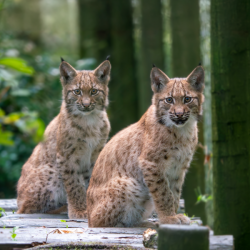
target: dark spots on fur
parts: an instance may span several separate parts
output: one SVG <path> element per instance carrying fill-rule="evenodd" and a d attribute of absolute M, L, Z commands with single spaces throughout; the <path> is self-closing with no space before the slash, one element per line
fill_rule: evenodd
<path fill-rule="evenodd" d="M 49 180 L 47 181 L 49 181 L 53 178 L 51 177 L 47 179 Z"/>
<path fill-rule="evenodd" d="M 70 159 L 70 156 L 75 152 L 76 148 L 73 148 L 69 154 L 67 155 L 67 159 Z"/>
<path fill-rule="evenodd" d="M 53 174 L 53 172 L 51 171 L 49 171 L 49 174 Z"/>
<path fill-rule="evenodd" d="M 65 148 L 68 149 L 73 146 L 72 145 L 72 144 L 70 144 Z"/>
<path fill-rule="evenodd" d="M 73 170 L 71 170 L 71 175 L 73 175 L 75 171 Z"/>
<path fill-rule="evenodd" d="M 167 154 L 166 156 L 165 154 L 164 159 L 167 160 L 168 158 Z"/>
<path fill-rule="evenodd" d="M 175 181 L 178 181 L 179 179 L 179 177 L 175 177 Z"/>
<path fill-rule="evenodd" d="M 164 125 L 165 125 L 165 124 L 162 118 L 161 118 L 158 120 L 159 124 Z"/>
<path fill-rule="evenodd" d="M 177 138 L 176 134 L 174 132 L 174 137 Z"/>
<path fill-rule="evenodd" d="M 69 170 L 65 170 L 64 173 L 65 174 L 67 175 L 71 172 Z"/>
<path fill-rule="evenodd" d="M 164 179 L 161 179 L 157 181 L 157 184 L 160 184 L 164 182 Z"/>
<path fill-rule="evenodd" d="M 72 127 L 78 130 L 82 131 L 83 129 L 81 126 L 76 123 L 72 121 L 71 124 Z"/>
<path fill-rule="evenodd" d="M 160 195 L 165 196 L 166 194 L 166 192 L 164 192 Z"/>
<path fill-rule="evenodd" d="M 168 129 L 168 133 L 171 134 L 172 132 L 172 131 Z"/>
<path fill-rule="evenodd" d="M 176 192 L 179 193 L 180 193 L 180 192 L 179 188 L 176 188 Z"/>
<path fill-rule="evenodd" d="M 78 165 L 80 165 L 80 159 L 76 159 L 75 163 Z"/>
<path fill-rule="evenodd" d="M 158 188 L 155 188 L 155 189 L 150 192 L 153 193 L 154 193 L 158 191 Z"/>
<path fill-rule="evenodd" d="M 178 147 L 171 147 L 171 150 L 179 150 Z"/>
<path fill-rule="evenodd" d="M 47 165 L 51 168 L 52 168 L 54 167 L 50 164 Z"/>

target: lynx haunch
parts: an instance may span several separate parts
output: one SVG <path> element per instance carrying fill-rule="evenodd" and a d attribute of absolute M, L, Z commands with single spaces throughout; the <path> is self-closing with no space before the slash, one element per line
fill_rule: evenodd
<path fill-rule="evenodd" d="M 154 67 L 151 72 L 151 86 L 154 93 L 151 106 L 138 122 L 121 131 L 110 140 L 100 154 L 95 164 L 87 193 L 87 206 L 89 223 L 89 227 L 129 227 L 139 225 L 143 219 L 148 217 L 155 208 L 161 223 L 174 224 L 190 224 L 189 218 L 181 214 L 176 214 L 186 171 L 188 170 L 191 161 L 197 144 L 197 121 L 202 112 L 204 81 L 204 69 L 199 65 L 187 78 L 170 78 L 158 68 Z"/>
<path fill-rule="evenodd" d="M 107 140 L 110 129 L 109 121 L 105 110 L 108 104 L 108 84 L 110 77 L 111 66 L 109 61 L 105 60 L 101 65 L 94 70 L 90 71 L 86 70 L 78 71 L 62 59 L 60 67 L 61 81 L 63 88 L 63 101 L 59 115 L 53 119 L 46 129 L 44 136 L 44 140 L 37 145 L 27 162 L 24 164 L 17 188 L 18 196 L 17 200 L 18 204 L 18 213 L 57 213 L 68 204 L 68 212 L 70 218 L 82 218 L 86 217 L 86 191 L 91 173 L 95 162 L 99 154 Z"/>

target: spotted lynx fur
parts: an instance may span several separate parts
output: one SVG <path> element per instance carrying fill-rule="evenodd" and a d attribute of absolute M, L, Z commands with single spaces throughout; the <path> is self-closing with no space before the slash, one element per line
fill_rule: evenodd
<path fill-rule="evenodd" d="M 105 110 L 108 104 L 108 84 L 110 77 L 111 66 L 109 61 L 105 60 L 98 68 L 92 71 L 83 70 L 78 72 L 69 64 L 62 59 L 60 67 L 61 81 L 63 88 L 63 101 L 59 115 L 53 119 L 46 129 L 44 136 L 44 141 L 39 143 L 34 150 L 28 161 L 24 164 L 17 188 L 18 194 L 18 213 L 58 213 L 68 203 L 68 212 L 70 218 L 82 218 L 86 217 L 86 191 L 93 166 L 99 154 L 107 140 L 110 129 L 109 121 Z"/>
<path fill-rule="evenodd" d="M 171 79 L 159 69 L 154 66 L 151 72 L 151 85 L 154 93 L 151 106 L 138 122 L 119 132 L 109 141 L 100 154 L 94 168 L 87 193 L 87 206 L 89 223 L 89 227 L 129 227 L 138 225 L 151 214 L 154 208 L 158 215 L 160 223 L 175 224 L 190 224 L 189 218 L 181 214 L 176 214 L 178 206 L 185 175 L 193 156 L 197 143 L 197 121 L 202 112 L 204 81 L 204 72 L 202 67 L 198 66 L 187 78 L 177 78 Z"/>

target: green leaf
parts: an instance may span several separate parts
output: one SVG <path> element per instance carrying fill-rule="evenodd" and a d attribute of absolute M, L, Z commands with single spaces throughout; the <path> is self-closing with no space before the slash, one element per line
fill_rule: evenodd
<path fill-rule="evenodd" d="M 5 114 L 4 110 L 0 109 L 0 118 L 4 116 L 5 116 Z"/>
<path fill-rule="evenodd" d="M 15 239 L 17 235 L 18 234 L 14 234 L 14 233 L 10 236 L 14 239 Z"/>
<path fill-rule="evenodd" d="M 13 133 L 9 131 L 2 131 L 1 127 L 1 123 L 0 126 L 0 145 L 11 146 L 15 143 L 14 142 L 12 139 Z"/>
<path fill-rule="evenodd" d="M 25 60 L 21 59 L 22 58 L 7 57 L 5 58 L 0 59 L 0 65 L 2 65 L 10 68 L 22 73 L 30 75 L 33 75 L 35 71 L 34 71 L 33 67 L 28 66 Z"/>
<path fill-rule="evenodd" d="M 20 118 L 24 116 L 24 114 L 20 112 L 14 112 L 12 113 L 11 113 L 3 119 L 3 123 L 6 124 L 12 124 L 19 120 Z"/>
<path fill-rule="evenodd" d="M 60 222 L 64 222 L 65 224 L 66 220 L 60 220 Z"/>

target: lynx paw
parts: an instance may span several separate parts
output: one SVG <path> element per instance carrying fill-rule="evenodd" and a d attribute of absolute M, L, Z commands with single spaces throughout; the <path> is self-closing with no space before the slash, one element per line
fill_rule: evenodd
<path fill-rule="evenodd" d="M 87 217 L 87 211 L 85 210 L 82 211 L 72 210 L 73 209 L 69 210 L 68 215 L 70 219 L 86 219 Z"/>
<path fill-rule="evenodd" d="M 190 223 L 190 219 L 186 216 L 182 214 L 178 214 L 173 216 L 168 216 L 165 218 L 161 220 L 160 219 L 161 224 L 177 224 L 181 225 L 179 224 L 189 225 Z"/>
<path fill-rule="evenodd" d="M 182 214 L 177 214 L 176 217 L 178 217 L 180 219 L 181 223 L 181 224 L 186 225 L 190 225 L 191 221 L 188 217 Z"/>

